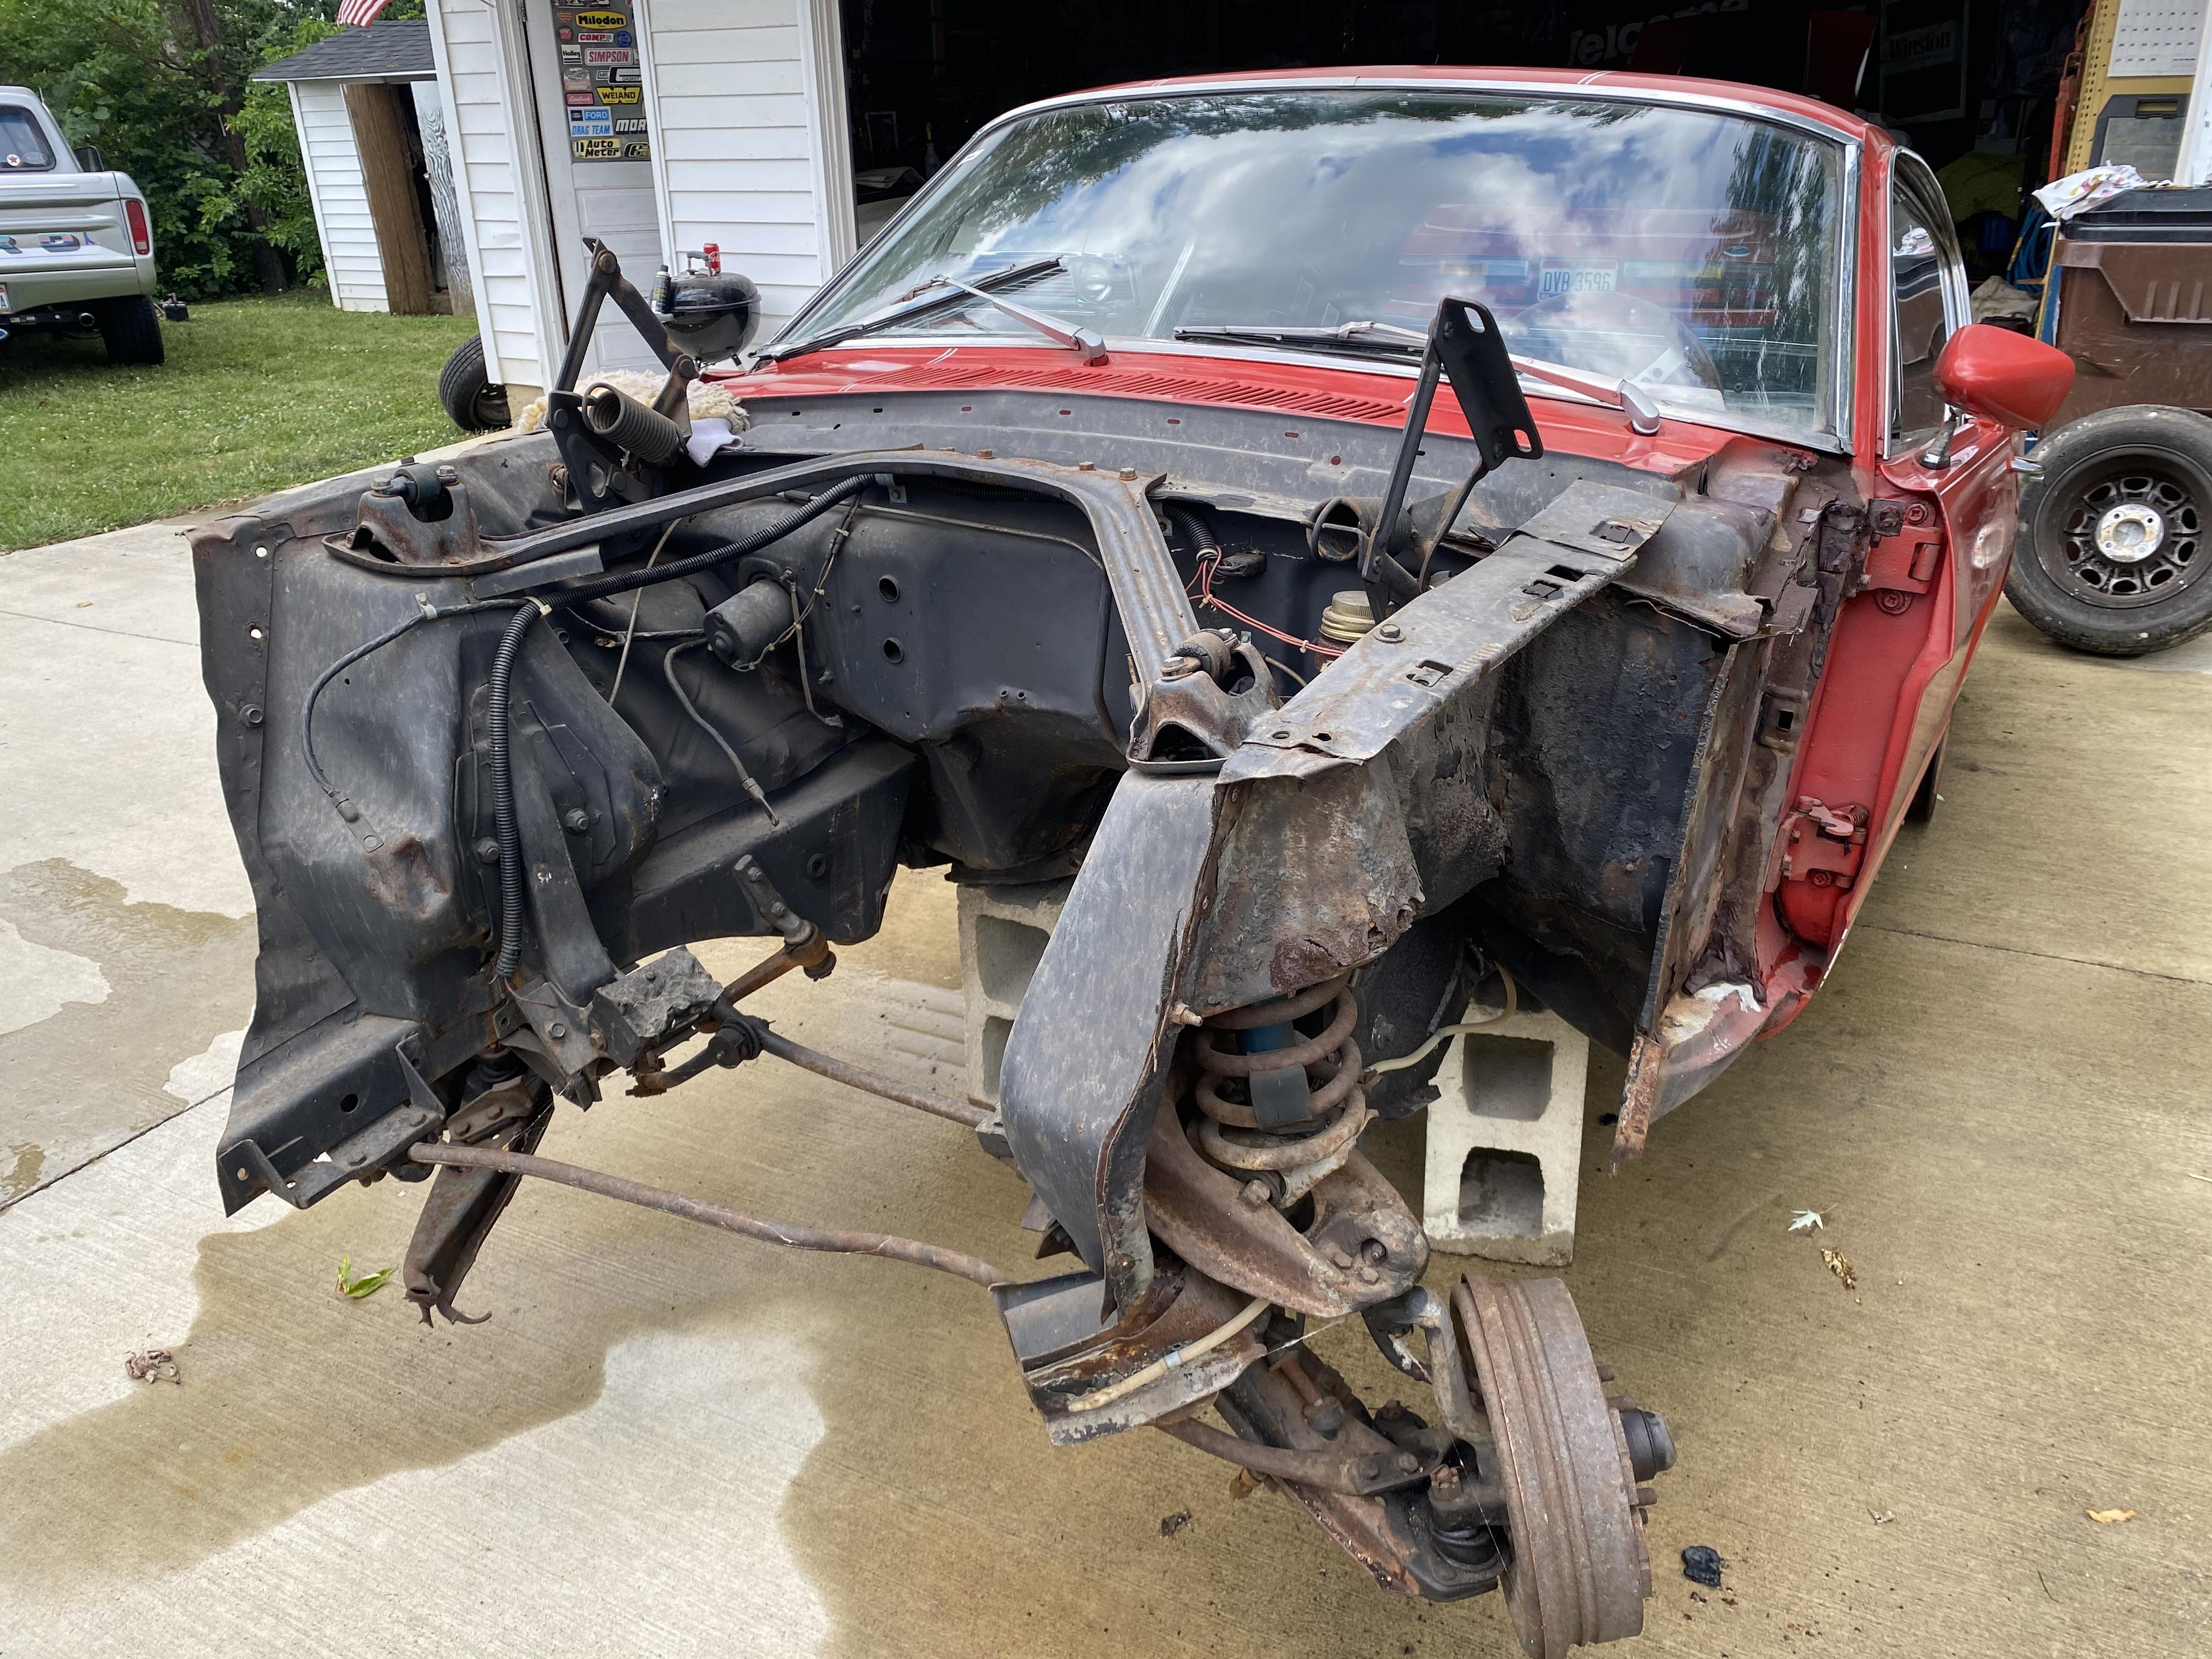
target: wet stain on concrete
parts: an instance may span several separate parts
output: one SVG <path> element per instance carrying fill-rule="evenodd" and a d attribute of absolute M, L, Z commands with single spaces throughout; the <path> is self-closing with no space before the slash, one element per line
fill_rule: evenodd
<path fill-rule="evenodd" d="M 205 1049 L 214 1036 L 244 1025 L 253 1005 L 254 921 L 127 902 L 122 884 L 57 859 L 0 871 L 0 918 L 14 923 L 26 940 L 98 963 L 110 994 L 98 1004 L 70 1003 L 46 1019 L 0 1036 L 0 1115 L 14 1141 L 33 1143 L 43 1151 L 40 1170 L 27 1183 L 0 1186 L 0 1206 L 59 1176 L 186 1105 L 165 1088 L 173 1066 Z"/>
<path fill-rule="evenodd" d="M 7 1174 L 0 1176 L 0 1201 L 10 1200 L 32 1190 L 39 1185 L 45 1160 L 44 1149 L 33 1143 L 25 1142 L 13 1145 L 8 1150 L 13 1163 Z"/>

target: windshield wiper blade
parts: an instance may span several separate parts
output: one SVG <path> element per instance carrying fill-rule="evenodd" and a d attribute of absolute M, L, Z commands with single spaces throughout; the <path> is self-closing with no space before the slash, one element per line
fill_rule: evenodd
<path fill-rule="evenodd" d="M 1356 319 L 1335 325 L 1284 325 L 1233 324 L 1178 325 L 1173 331 L 1176 339 L 1277 342 L 1317 347 L 1340 346 L 1357 349 L 1425 350 L 1427 337 L 1421 332 L 1383 323 Z"/>
<path fill-rule="evenodd" d="M 932 278 L 923 289 L 949 286 L 952 290 L 895 306 L 892 309 L 794 343 L 762 351 L 754 362 L 775 362 L 887 330 L 960 305 L 972 297 L 989 298 L 994 291 L 1018 285 L 1063 269 L 1061 260 L 1056 256 L 977 276 L 972 283 L 962 283 L 948 277 Z"/>

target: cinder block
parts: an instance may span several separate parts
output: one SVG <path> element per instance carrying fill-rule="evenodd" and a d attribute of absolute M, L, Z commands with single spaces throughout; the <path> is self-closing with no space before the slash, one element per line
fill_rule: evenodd
<path fill-rule="evenodd" d="M 957 909 L 965 1012 L 965 1037 L 969 1097 L 976 1104 L 995 1110 L 999 1104 L 1000 1066 L 1013 1021 L 1059 917 L 1072 881 L 1013 886 L 961 885 Z"/>
<path fill-rule="evenodd" d="M 1553 1012 L 1524 1012 L 1495 1026 L 1454 1038 L 1435 1081 L 1441 1097 L 1427 1109 L 1424 1227 L 1433 1246 L 1449 1252 L 1539 1266 L 1564 1266 L 1572 1260 L 1589 1048 L 1588 1039 Z"/>

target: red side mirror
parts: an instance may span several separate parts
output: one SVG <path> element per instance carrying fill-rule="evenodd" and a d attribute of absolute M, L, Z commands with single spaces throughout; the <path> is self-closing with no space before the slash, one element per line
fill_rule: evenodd
<path fill-rule="evenodd" d="M 1933 374 L 1936 388 L 1948 404 L 2014 428 L 2038 430 L 2056 415 L 2072 387 L 2076 368 L 2071 357 L 2053 347 L 2006 329 L 1972 323 L 1952 336 L 1940 354 Z"/>

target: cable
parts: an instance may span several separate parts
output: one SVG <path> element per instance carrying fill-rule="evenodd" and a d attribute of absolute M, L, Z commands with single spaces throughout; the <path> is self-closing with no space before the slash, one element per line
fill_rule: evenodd
<path fill-rule="evenodd" d="M 1500 964 L 1495 969 L 1503 983 L 1505 1000 L 1504 1009 L 1482 1019 L 1442 1026 L 1418 1048 L 1407 1054 L 1373 1063 L 1365 1068 L 1365 1077 L 1408 1068 L 1419 1063 L 1441 1043 L 1456 1036 L 1475 1032 L 1510 1020 L 1517 1012 L 1517 990 L 1511 975 Z"/>
<path fill-rule="evenodd" d="M 635 593 L 623 636 L 617 669 L 607 698 L 610 708 L 616 704 L 636 627 L 636 622 L 644 589 L 641 586 Z M 684 520 L 671 520 L 654 545 L 644 568 L 651 571 L 677 525 Z"/>
<path fill-rule="evenodd" d="M 1267 1297 L 1255 1297 L 1241 1313 L 1203 1337 L 1170 1350 L 1166 1354 L 1116 1382 L 1085 1395 L 1071 1398 L 1068 1403 L 1073 1410 L 1088 1412 L 1118 1401 L 1228 1341 L 1267 1310 L 1271 1304 Z"/>
<path fill-rule="evenodd" d="M 873 1255 L 951 1273 L 987 1288 L 1008 1281 L 1006 1274 L 981 1259 L 916 1240 L 876 1233 L 820 1229 L 755 1217 L 628 1179 L 543 1158 L 494 1148 L 432 1141 L 415 1145 L 408 1155 L 414 1163 L 488 1170 L 548 1180 L 787 1248 L 829 1253 Z"/>
<path fill-rule="evenodd" d="M 319 763 L 313 734 L 313 716 L 320 696 L 331 681 L 349 666 L 427 621 L 536 605 L 531 599 L 500 599 L 470 603 L 443 608 L 425 605 L 417 613 L 377 637 L 348 653 L 327 667 L 314 681 L 302 705 L 300 726 L 303 757 L 311 777 L 336 804 L 341 814 L 349 823 L 358 821 L 359 813 L 344 793 L 332 785 Z"/>
<path fill-rule="evenodd" d="M 552 595 L 554 602 L 564 606 L 623 592 L 659 581 L 673 580 L 757 552 L 860 493 L 872 481 L 872 474 L 857 474 L 825 490 L 781 520 L 750 535 L 659 568 L 611 574 L 561 588 Z"/>
<path fill-rule="evenodd" d="M 1222 556 L 1218 543 L 1195 512 L 1171 501 L 1163 508 L 1169 520 L 1193 545 L 1198 556 L 1198 603 L 1217 611 L 1273 640 L 1298 648 L 1327 661 L 1341 655 L 1341 649 L 1285 633 L 1249 616 L 1213 594 L 1212 581 Z"/>
<path fill-rule="evenodd" d="M 550 615 L 550 607 L 537 600 L 525 601 L 504 633 L 494 659 L 487 696 L 487 723 L 496 842 L 498 847 L 501 908 L 498 950 L 493 975 L 495 984 L 505 983 L 520 964 L 523 905 L 520 842 L 515 816 L 509 744 L 509 704 L 513 669 L 528 626 L 538 615 Z"/>
<path fill-rule="evenodd" d="M 781 829 L 781 823 L 761 787 L 723 735 L 702 715 L 679 683 L 674 670 L 674 659 L 681 653 L 703 641 L 696 637 L 671 647 L 663 658 L 664 677 L 687 716 L 714 742 L 730 763 L 745 792 L 761 806 L 772 825 Z"/>

